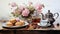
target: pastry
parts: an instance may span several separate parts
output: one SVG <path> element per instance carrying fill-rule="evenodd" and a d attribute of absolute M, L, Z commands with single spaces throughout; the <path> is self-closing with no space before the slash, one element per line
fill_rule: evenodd
<path fill-rule="evenodd" d="M 15 23 L 17 22 L 16 19 L 11 19 L 10 22 L 14 24 Z"/>
<path fill-rule="evenodd" d="M 24 25 L 26 23 L 24 21 L 20 20 L 21 25 Z"/>
<path fill-rule="evenodd" d="M 20 20 L 20 23 L 24 23 L 24 21 L 22 20 Z"/>
<path fill-rule="evenodd" d="M 22 22 L 16 22 L 15 25 L 18 26 L 23 26 L 25 24 Z"/>
<path fill-rule="evenodd" d="M 6 25 L 8 26 L 12 26 L 14 25 L 10 22 L 7 22 Z"/>

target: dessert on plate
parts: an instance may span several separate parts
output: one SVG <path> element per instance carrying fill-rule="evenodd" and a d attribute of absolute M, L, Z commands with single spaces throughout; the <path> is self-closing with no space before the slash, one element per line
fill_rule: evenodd
<path fill-rule="evenodd" d="M 17 22 L 16 21 L 15 26 L 22 26 L 26 23 L 22 22 Z"/>
<path fill-rule="evenodd" d="M 10 27 L 11 26 L 12 26 L 14 25 L 10 22 L 7 22 L 6 25 Z"/>
<path fill-rule="evenodd" d="M 9 22 L 14 23 L 18 22 L 15 20 L 17 19 L 10 19 Z"/>
<path fill-rule="evenodd" d="M 21 26 L 25 25 L 25 22 L 23 20 L 17 21 L 16 19 L 12 19 L 10 20 L 5 24 L 8 26 Z"/>

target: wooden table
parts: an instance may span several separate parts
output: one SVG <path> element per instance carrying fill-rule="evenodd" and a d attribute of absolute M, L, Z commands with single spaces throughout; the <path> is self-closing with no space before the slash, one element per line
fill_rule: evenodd
<path fill-rule="evenodd" d="M 32 30 L 60 30 L 60 25 L 59 27 L 55 26 L 52 28 L 48 27 L 50 28 L 40 28 L 42 27 L 38 28 Z M 0 23 L 0 30 L 8 30 L 10 29 L 6 29 L 2 27 L 2 23 Z M 18 30 L 26 30 L 26 28 L 21 28 L 23 29 L 15 29 Z M 12 30 L 12 29 L 11 28 L 11 30 Z"/>
<path fill-rule="evenodd" d="M 54 27 L 53 28 L 47 27 L 49 28 L 40 28 L 42 27 L 34 29 L 32 30 L 60 30 L 60 26 L 58 27 L 54 25 Z M 2 23 L 0 23 L 0 30 L 8 30 L 10 29 L 6 29 L 2 27 Z M 23 29 L 16 29 L 19 30 L 26 30 L 26 28 L 21 28 Z M 11 30 L 12 30 L 12 29 L 11 28 Z"/>
<path fill-rule="evenodd" d="M 32 31 L 35 30 L 60 30 L 60 26 L 58 27 L 56 26 L 52 28 L 51 27 L 45 28 L 41 28 L 41 27 L 34 29 L 32 29 Z M 24 28 L 20 29 L 8 29 L 2 28 L 2 23 L 0 23 L 0 30 L 11 30 L 15 33 L 13 34 L 16 34 L 17 30 L 22 30 L 20 31 L 24 30 L 28 30 L 29 29 Z M 30 31 L 31 30 L 29 30 L 29 31 Z"/>

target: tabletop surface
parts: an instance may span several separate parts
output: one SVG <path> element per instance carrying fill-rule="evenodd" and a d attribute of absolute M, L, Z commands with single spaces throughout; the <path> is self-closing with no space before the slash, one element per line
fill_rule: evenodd
<path fill-rule="evenodd" d="M 34 29 L 29 29 L 32 30 L 60 30 L 60 26 L 58 27 L 56 26 L 52 28 L 48 27 L 49 28 L 40 28 L 42 27 Z M 0 30 L 15 30 L 13 29 L 6 29 L 2 27 L 2 23 L 0 21 Z M 28 30 L 26 28 L 22 28 L 20 29 L 15 29 L 18 30 Z"/>

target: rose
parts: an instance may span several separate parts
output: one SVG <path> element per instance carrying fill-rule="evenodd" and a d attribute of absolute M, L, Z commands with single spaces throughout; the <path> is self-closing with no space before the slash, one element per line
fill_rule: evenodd
<path fill-rule="evenodd" d="M 23 16 L 28 16 L 30 12 L 28 9 L 24 9 L 26 10 L 23 10 L 22 15 Z"/>
<path fill-rule="evenodd" d="M 17 23 L 19 21 L 21 20 L 18 18 L 16 18 Z"/>
<path fill-rule="evenodd" d="M 30 14 L 34 14 L 33 13 L 35 9 L 32 2 L 27 3 L 30 5 L 26 7 L 29 9 L 30 13 Z"/>
<path fill-rule="evenodd" d="M 32 5 L 32 2 L 27 3 L 30 5 Z"/>
<path fill-rule="evenodd" d="M 37 4 L 36 3 L 35 8 L 38 12 L 41 12 L 41 9 L 45 6 L 42 4 Z"/>
<path fill-rule="evenodd" d="M 12 6 L 12 7 L 16 7 L 18 5 L 14 2 L 8 4 Z"/>
<path fill-rule="evenodd" d="M 25 7 L 20 5 L 20 6 L 13 10 L 13 13 L 16 14 L 20 15 L 25 8 Z"/>
<path fill-rule="evenodd" d="M 21 5 L 18 7 L 18 11 L 22 12 L 25 8 L 26 7 Z"/>

